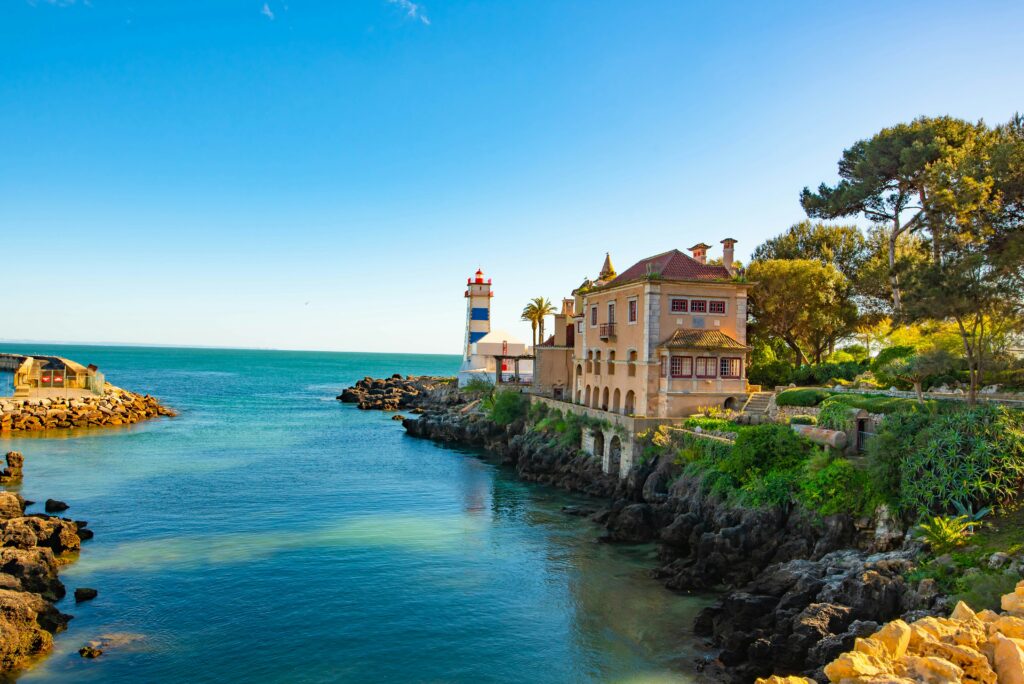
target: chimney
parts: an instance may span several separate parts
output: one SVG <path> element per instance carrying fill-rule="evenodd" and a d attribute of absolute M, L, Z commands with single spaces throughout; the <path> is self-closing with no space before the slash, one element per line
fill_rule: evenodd
<path fill-rule="evenodd" d="M 723 265 L 731 274 L 734 273 L 733 263 L 734 259 L 734 246 L 737 241 L 731 238 L 727 238 L 720 241 L 723 245 L 723 252 L 722 259 Z"/>
<path fill-rule="evenodd" d="M 568 317 L 572 317 L 574 315 L 575 301 L 573 298 L 563 298 L 562 303 L 562 314 Z"/>
<path fill-rule="evenodd" d="M 707 250 L 711 247 L 704 243 L 699 243 L 689 249 L 692 254 L 692 258 L 702 264 L 706 263 Z"/>

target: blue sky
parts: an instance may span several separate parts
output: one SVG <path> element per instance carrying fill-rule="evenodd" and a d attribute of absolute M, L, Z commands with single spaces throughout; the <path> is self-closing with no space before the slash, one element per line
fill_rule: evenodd
<path fill-rule="evenodd" d="M 462 338 L 465 278 L 480 265 L 495 279 L 495 324 L 527 337 L 530 330 L 516 319 L 526 299 L 543 294 L 556 302 L 599 267 L 607 249 L 620 270 L 652 253 L 735 236 L 739 257 L 801 218 L 799 189 L 833 179 L 842 148 L 886 125 L 927 113 L 1001 122 L 1024 107 L 1024 2 L 725 3 L 562 1 L 223 0 L 219 1 L 0 0 L 0 263 L 6 295 L 0 339 L 458 353 Z"/>

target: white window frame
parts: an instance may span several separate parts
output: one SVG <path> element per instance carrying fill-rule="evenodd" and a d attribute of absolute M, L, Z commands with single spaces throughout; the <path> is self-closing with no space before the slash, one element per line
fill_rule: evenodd
<path fill-rule="evenodd" d="M 598 325 L 598 316 L 599 318 L 598 309 L 598 305 L 595 304 L 590 306 L 590 327 L 595 329 Z"/>
<path fill-rule="evenodd" d="M 639 306 L 638 297 L 632 297 L 627 299 L 627 325 L 635 325 L 638 323 L 639 315 Z"/>

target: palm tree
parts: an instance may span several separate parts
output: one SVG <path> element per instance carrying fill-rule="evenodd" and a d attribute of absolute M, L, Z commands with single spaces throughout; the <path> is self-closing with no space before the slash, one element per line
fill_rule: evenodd
<path fill-rule="evenodd" d="M 555 310 L 551 302 L 547 298 L 541 297 L 537 297 L 532 299 L 524 309 L 522 313 L 522 320 L 531 322 L 533 336 L 533 347 L 536 347 L 538 343 L 538 330 L 540 343 L 544 343 L 544 320 L 546 316 L 554 314 Z"/>

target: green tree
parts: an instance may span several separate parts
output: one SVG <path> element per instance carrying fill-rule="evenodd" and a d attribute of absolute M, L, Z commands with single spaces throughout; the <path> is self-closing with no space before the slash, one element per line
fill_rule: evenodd
<path fill-rule="evenodd" d="M 797 367 L 807 358 L 812 358 L 817 364 L 834 344 L 851 333 L 858 322 L 858 312 L 851 296 L 851 289 L 848 279 L 834 267 L 817 261 L 804 259 L 773 259 L 753 262 L 748 270 L 748 278 L 754 284 L 749 296 L 752 334 L 778 338 L 783 341 L 793 353 Z"/>
<path fill-rule="evenodd" d="M 553 314 L 555 310 L 551 302 L 547 298 L 541 297 L 536 297 L 531 300 L 523 310 L 521 317 L 522 321 L 530 321 L 533 335 L 533 347 L 536 347 L 538 343 L 538 331 L 541 343 L 544 341 L 544 320 L 546 316 Z"/>
<path fill-rule="evenodd" d="M 856 280 L 861 266 L 869 255 L 864 235 L 856 225 L 833 225 L 805 220 L 792 226 L 785 232 L 764 242 L 753 251 L 753 260 L 784 259 L 814 259 L 833 266 L 852 281 Z"/>
<path fill-rule="evenodd" d="M 844 151 L 838 165 L 840 180 L 834 187 L 821 183 L 816 193 L 805 187 L 801 195 L 801 204 L 810 217 L 831 219 L 859 215 L 886 225 L 888 276 L 894 309 L 898 312 L 902 309 L 902 297 L 897 260 L 897 244 L 904 234 L 922 229 L 928 222 L 931 209 L 929 181 L 930 165 L 953 154 L 985 127 L 950 117 L 921 117 L 908 124 L 901 124 L 884 129 L 870 139 L 859 141 Z"/>
<path fill-rule="evenodd" d="M 923 384 L 928 377 L 946 373 L 953 367 L 954 361 L 953 357 L 942 348 L 932 348 L 914 354 L 908 357 L 894 358 L 881 366 L 882 372 L 910 383 L 914 388 L 920 403 L 924 404 L 923 391 Z"/>

